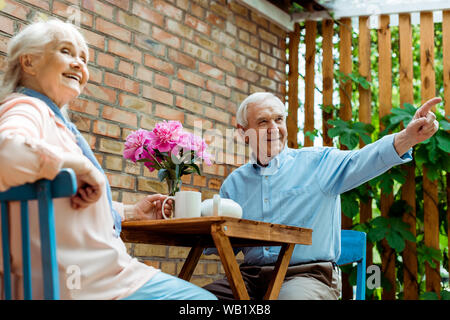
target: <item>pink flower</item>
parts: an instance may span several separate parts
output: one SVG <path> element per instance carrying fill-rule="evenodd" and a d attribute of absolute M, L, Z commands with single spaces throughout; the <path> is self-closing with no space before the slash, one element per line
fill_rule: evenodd
<path fill-rule="evenodd" d="M 178 144 L 180 137 L 183 133 L 182 128 L 182 124 L 178 121 L 162 121 L 164 122 L 157 123 L 155 127 L 149 134 L 150 143 L 154 149 L 157 149 L 161 152 L 169 152 Z"/>
<path fill-rule="evenodd" d="M 128 135 L 126 139 L 124 152 L 123 154 L 124 158 L 128 159 L 134 162 L 140 159 L 147 157 L 147 153 L 143 147 L 150 142 L 149 131 L 143 129 L 139 129 L 135 131 Z"/>
<path fill-rule="evenodd" d="M 179 146 L 185 150 L 191 150 L 195 152 L 196 156 L 204 160 L 208 166 L 212 164 L 210 160 L 211 155 L 206 151 L 207 147 L 207 145 L 205 141 L 200 137 L 194 135 L 194 134 L 187 132 L 185 132 L 180 138 L 178 144 Z"/>

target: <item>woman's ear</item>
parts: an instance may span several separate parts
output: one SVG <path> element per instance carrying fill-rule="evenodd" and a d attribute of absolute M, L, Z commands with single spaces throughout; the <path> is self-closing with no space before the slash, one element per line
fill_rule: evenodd
<path fill-rule="evenodd" d="M 20 56 L 20 64 L 24 73 L 34 76 L 36 75 L 36 69 L 35 71 L 37 57 L 34 55 L 29 54 L 25 54 L 25 55 Z"/>

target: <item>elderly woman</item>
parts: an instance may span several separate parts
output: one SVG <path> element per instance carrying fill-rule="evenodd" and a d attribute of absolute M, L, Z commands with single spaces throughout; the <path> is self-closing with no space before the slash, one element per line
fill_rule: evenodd
<path fill-rule="evenodd" d="M 79 95 L 87 83 L 89 76 L 87 65 L 89 51 L 83 37 L 73 25 L 56 20 L 31 24 L 9 41 L 7 64 L 0 96 L 0 191 L 43 178 L 53 179 L 62 168 L 72 168 L 76 174 L 79 187 L 75 196 L 70 199 L 58 199 L 54 201 L 60 288 L 62 299 L 216 299 L 212 294 L 190 283 L 166 274 L 129 256 L 119 235 L 122 219 L 161 219 L 161 203 L 165 196 L 151 194 L 134 205 L 125 205 L 112 201 L 110 187 L 100 166 L 86 142 L 74 125 L 62 115 L 61 108 Z M 19 228 L 19 207 L 13 204 L 11 210 L 12 243 L 15 296 L 21 298 L 21 268 Z M 30 214 L 32 257 L 39 255 L 39 236 L 37 214 Z M 75 265 L 81 271 L 79 286 L 70 285 L 68 270 Z M 37 262 L 33 267 L 33 276 L 40 283 L 41 267 Z M 33 298 L 41 298 L 42 286 L 34 286 Z M 35 204 L 29 211 L 38 211 Z"/>

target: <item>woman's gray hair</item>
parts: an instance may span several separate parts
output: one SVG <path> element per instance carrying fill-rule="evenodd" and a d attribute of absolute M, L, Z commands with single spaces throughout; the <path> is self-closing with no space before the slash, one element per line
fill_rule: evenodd
<path fill-rule="evenodd" d="M 249 104 L 261 102 L 266 100 L 271 99 L 275 100 L 277 106 L 279 106 L 281 111 L 286 118 L 287 114 L 285 110 L 285 106 L 279 98 L 273 94 L 268 92 L 257 92 L 252 94 L 245 99 L 243 101 L 240 105 L 237 111 L 236 116 L 237 125 L 238 124 L 245 128 L 248 126 L 247 109 Z"/>
<path fill-rule="evenodd" d="M 27 26 L 20 32 L 10 39 L 7 49 L 6 70 L 2 77 L 2 83 L 0 87 L 0 102 L 9 94 L 13 92 L 20 83 L 22 75 L 22 70 L 20 62 L 20 57 L 27 54 L 34 54 L 38 55 L 43 53 L 46 46 L 50 43 L 57 39 L 58 36 L 70 34 L 76 37 L 80 42 L 87 44 L 84 38 L 77 28 L 77 27 L 70 23 L 64 22 L 63 21 L 53 18 L 47 21 L 42 21 L 33 23 Z"/>

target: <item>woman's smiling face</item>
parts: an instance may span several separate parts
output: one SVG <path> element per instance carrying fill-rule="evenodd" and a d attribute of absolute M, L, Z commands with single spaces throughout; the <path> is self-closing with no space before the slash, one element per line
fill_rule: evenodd
<path fill-rule="evenodd" d="M 64 33 L 64 35 L 58 35 L 54 41 L 45 46 L 43 55 L 38 56 L 33 54 L 30 58 L 32 62 L 30 68 L 24 69 L 24 72 L 28 74 L 28 80 L 25 85 L 46 95 L 60 107 L 66 104 L 80 94 L 84 88 L 89 78 L 89 74 L 87 66 L 88 56 L 88 49 L 85 43 L 73 35 Z"/>

